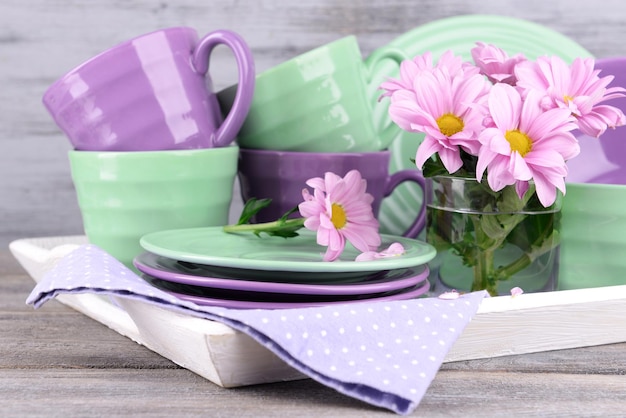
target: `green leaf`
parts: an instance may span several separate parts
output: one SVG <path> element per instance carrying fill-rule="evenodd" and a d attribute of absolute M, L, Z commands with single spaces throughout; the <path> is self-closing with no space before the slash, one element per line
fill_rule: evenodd
<path fill-rule="evenodd" d="M 304 218 L 289 219 L 287 218 L 294 210 L 290 210 L 278 220 L 274 222 L 262 224 L 255 224 L 259 227 L 252 232 L 259 237 L 262 232 L 270 236 L 274 236 L 288 238 L 295 237 L 299 235 L 296 231 L 302 228 L 304 224 Z"/>
<path fill-rule="evenodd" d="M 464 174 L 469 177 L 476 177 L 476 169 L 478 158 L 477 156 L 472 155 L 461 149 L 460 152 L 460 156 L 463 164 L 462 169 Z"/>
<path fill-rule="evenodd" d="M 424 177 L 433 177 L 439 175 L 445 175 L 449 174 L 448 172 L 442 164 L 439 159 L 428 159 L 424 164 L 422 171 Z"/>
<path fill-rule="evenodd" d="M 251 198 L 245 204 L 237 224 L 238 225 L 248 224 L 253 216 L 261 210 L 265 208 L 271 204 L 272 199 L 261 199 Z"/>
<path fill-rule="evenodd" d="M 296 212 L 297 210 L 298 212 L 298 206 L 296 206 L 288 211 L 279 218 L 278 221 L 286 221 L 291 214 Z"/>
<path fill-rule="evenodd" d="M 231 225 L 225 225 L 223 228 L 224 232 L 230 233 L 245 232 L 251 232 L 260 237 L 262 232 L 270 236 L 277 236 L 287 238 L 298 236 L 297 230 L 301 229 L 304 226 L 305 218 L 295 218 L 287 219 L 288 214 L 292 212 L 290 211 L 278 220 L 272 222 L 253 224 L 246 223 Z"/>

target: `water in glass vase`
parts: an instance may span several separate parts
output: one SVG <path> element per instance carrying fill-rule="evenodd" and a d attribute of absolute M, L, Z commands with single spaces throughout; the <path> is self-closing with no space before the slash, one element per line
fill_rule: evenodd
<path fill-rule="evenodd" d="M 510 295 L 510 290 L 515 287 L 520 287 L 526 292 L 550 291 L 555 290 L 558 271 L 559 233 L 561 212 L 557 210 L 544 210 L 536 212 L 504 213 L 485 213 L 442 207 L 431 202 L 427 207 L 427 225 L 426 240 L 436 248 L 438 255 L 430 264 L 432 293 L 438 294 L 451 289 L 463 292 L 486 289 L 493 295 Z"/>

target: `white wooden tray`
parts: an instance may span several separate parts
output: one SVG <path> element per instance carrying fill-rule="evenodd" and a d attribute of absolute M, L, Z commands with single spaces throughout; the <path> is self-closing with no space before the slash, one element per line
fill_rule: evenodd
<path fill-rule="evenodd" d="M 484 299 L 476 316 L 447 355 L 445 362 L 474 359 L 613 343 L 626 341 L 626 285 L 609 287 L 495 297 Z M 305 378 L 251 338 L 221 323 L 179 314 L 138 301 L 121 298 L 111 298 L 90 294 L 76 295 L 61 295 L 57 300 L 98 321 L 125 336 L 223 387 L 232 387 Z M 10 244 L 10 249 L 15 257 L 36 282 L 61 258 L 78 245 L 88 243 L 85 236 L 20 239 Z"/>

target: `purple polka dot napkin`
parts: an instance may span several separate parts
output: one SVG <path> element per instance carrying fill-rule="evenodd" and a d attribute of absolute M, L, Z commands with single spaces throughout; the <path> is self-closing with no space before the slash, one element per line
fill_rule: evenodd
<path fill-rule="evenodd" d="M 37 308 L 57 295 L 65 293 L 96 293 L 140 300 L 179 312 L 221 322 L 249 335 L 269 349 L 294 368 L 316 380 L 342 393 L 380 407 L 387 408 L 399 414 L 408 414 L 416 408 L 441 365 L 446 354 L 476 312 L 487 292 L 474 292 L 453 300 L 426 298 L 401 301 L 377 301 L 308 308 L 270 310 L 254 309 L 248 310 L 201 306 L 181 300 L 153 287 L 111 256 L 93 245 L 86 245 L 78 248 L 59 261 L 34 288 L 26 302 Z"/>

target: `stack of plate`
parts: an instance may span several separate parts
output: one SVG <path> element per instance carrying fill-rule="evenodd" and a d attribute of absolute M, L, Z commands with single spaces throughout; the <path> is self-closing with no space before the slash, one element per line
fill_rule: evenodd
<path fill-rule="evenodd" d="M 429 290 L 427 262 L 435 257 L 434 247 L 420 241 L 399 237 L 383 235 L 381 248 L 386 248 L 393 242 L 400 242 L 405 249 L 404 255 L 368 261 L 354 261 L 359 252 L 348 245 L 340 258 L 333 262 L 322 262 L 322 256 L 325 248 L 317 245 L 314 233 L 302 230 L 296 238 L 258 237 L 251 233 L 224 233 L 222 227 L 210 227 L 161 231 L 143 236 L 140 244 L 146 251 L 135 258 L 134 265 L 142 274 L 144 279 L 156 287 L 180 298 L 197 304 L 242 309 L 260 308 L 271 309 L 318 306 L 340 303 L 351 303 L 376 300 L 401 300 L 419 297 Z"/>

